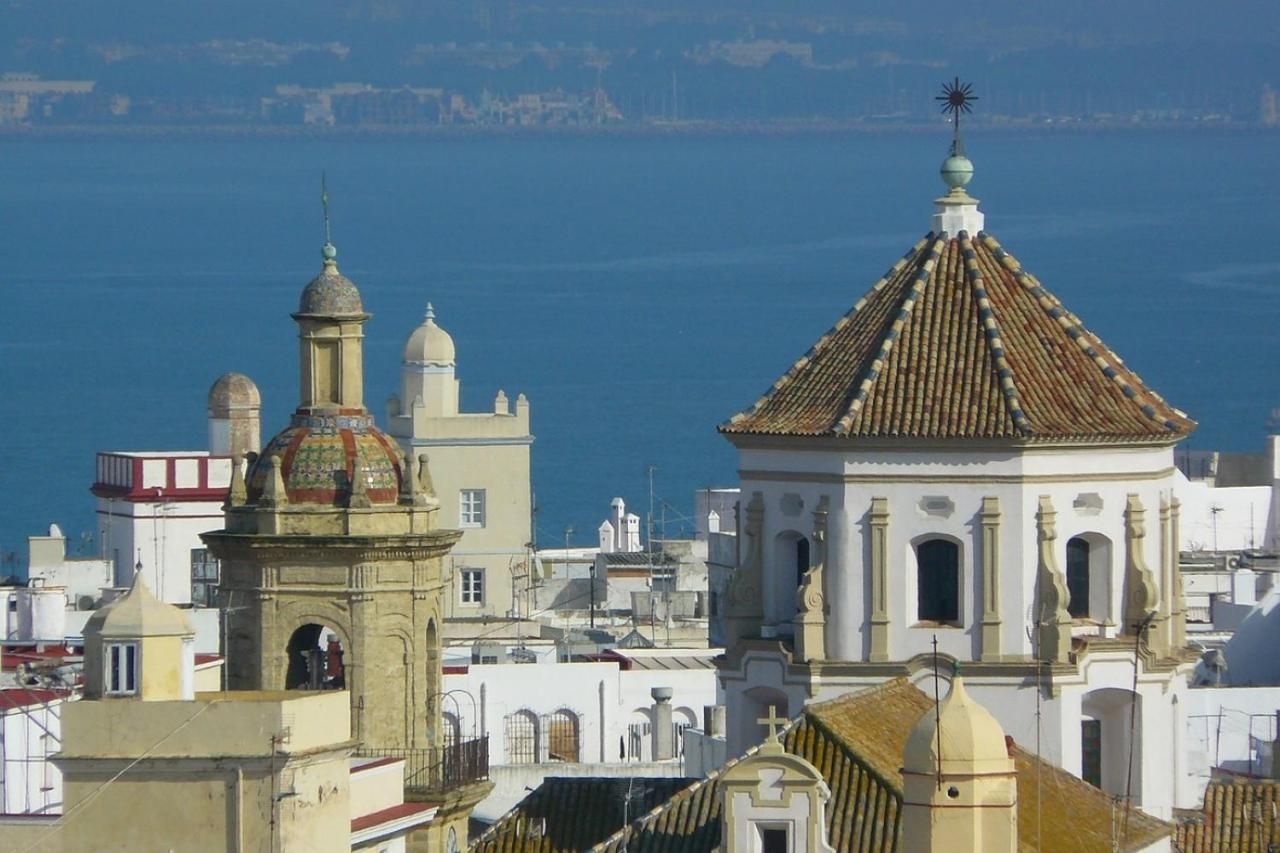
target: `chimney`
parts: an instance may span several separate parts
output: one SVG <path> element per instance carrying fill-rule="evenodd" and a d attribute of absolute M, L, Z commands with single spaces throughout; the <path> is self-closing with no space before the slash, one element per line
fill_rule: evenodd
<path fill-rule="evenodd" d="M 669 687 L 653 687 L 650 694 L 654 700 L 653 711 L 652 750 L 654 760 L 660 761 L 674 759 L 674 744 L 671 701 L 674 691 Z"/>

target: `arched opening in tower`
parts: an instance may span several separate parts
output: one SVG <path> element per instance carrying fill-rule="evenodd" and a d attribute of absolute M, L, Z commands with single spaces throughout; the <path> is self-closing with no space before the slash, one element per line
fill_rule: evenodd
<path fill-rule="evenodd" d="M 324 626 L 312 623 L 301 626 L 293 632 L 287 646 L 288 666 L 285 689 L 319 690 L 345 689 L 345 650 L 337 634 Z"/>

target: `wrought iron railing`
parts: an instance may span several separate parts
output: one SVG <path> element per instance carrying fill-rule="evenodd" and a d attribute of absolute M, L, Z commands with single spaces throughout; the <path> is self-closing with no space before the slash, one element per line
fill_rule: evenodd
<path fill-rule="evenodd" d="M 410 790 L 429 791 L 446 791 L 488 779 L 489 764 L 487 735 L 475 739 L 432 749 L 419 749 L 360 747 L 355 754 L 360 757 L 389 757 L 405 759 L 405 787 Z"/>

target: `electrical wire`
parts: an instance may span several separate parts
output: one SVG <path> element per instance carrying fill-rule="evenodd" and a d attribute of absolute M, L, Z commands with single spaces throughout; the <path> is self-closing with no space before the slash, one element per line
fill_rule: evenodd
<path fill-rule="evenodd" d="M 219 699 L 206 703 L 189 717 L 158 740 L 109 779 L 90 792 L 87 796 L 65 812 L 48 831 L 42 834 L 30 845 L 24 848 L 20 853 L 28 853 L 38 847 L 51 836 L 65 828 L 70 819 L 96 800 L 105 790 L 172 737 L 189 725 L 206 711 L 223 700 Z"/>

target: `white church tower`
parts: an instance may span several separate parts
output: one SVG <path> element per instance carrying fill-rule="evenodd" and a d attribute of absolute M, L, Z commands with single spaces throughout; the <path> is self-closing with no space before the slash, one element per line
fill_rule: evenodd
<path fill-rule="evenodd" d="M 719 428 L 738 450 L 741 481 L 740 560 L 727 599 L 728 660 L 721 672 L 728 706 L 731 755 L 755 740 L 754 720 L 772 704 L 791 716 L 802 706 L 900 675 L 926 678 L 936 659 L 946 668 L 963 661 L 968 687 L 1016 741 L 1107 791 L 1161 817 L 1194 803 L 1188 768 L 1180 766 L 1188 672 L 1183 606 L 1177 574 L 1178 506 L 1172 449 L 1196 424 L 1157 395 L 989 233 L 967 186 L 974 172 L 957 135 L 941 171 L 946 188 L 927 233 L 754 404 Z M 1080 279 L 1110 275 L 1091 265 L 1087 250 L 1080 253 Z M 945 95 L 963 111 L 967 97 L 959 85 Z"/>

